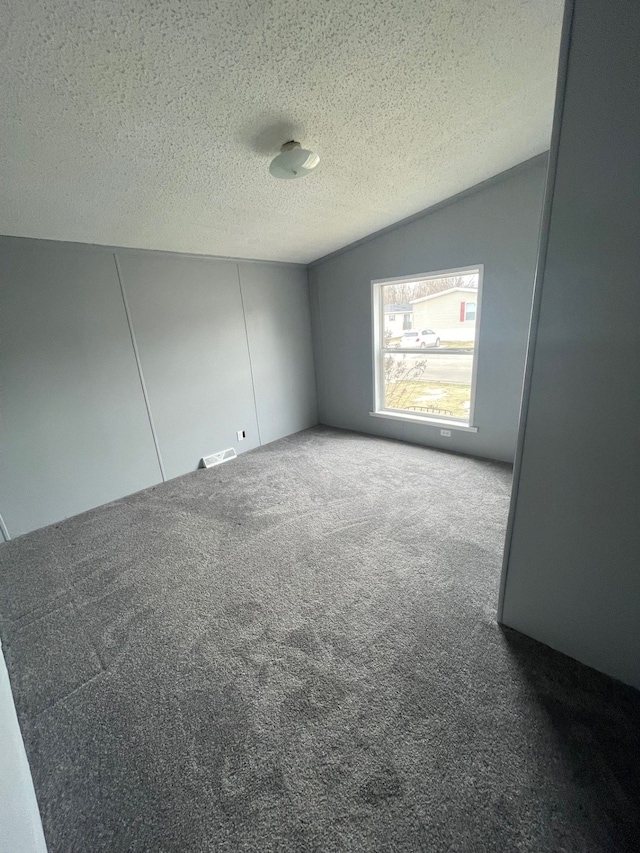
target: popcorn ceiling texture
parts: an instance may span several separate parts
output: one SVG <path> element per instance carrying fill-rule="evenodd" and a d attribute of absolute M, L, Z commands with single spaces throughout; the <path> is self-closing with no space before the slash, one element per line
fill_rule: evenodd
<path fill-rule="evenodd" d="M 448 197 L 547 149 L 550 133 L 562 8 L 561 0 L 316 0 L 167 0 L 159 4 L 141 0 L 0 0 L 3 23 L 0 36 L 0 147 L 2 151 L 0 232 L 4 234 L 198 253 L 307 262 Z M 299 182 L 276 182 L 266 168 L 282 142 L 292 137 L 320 153 L 318 172 Z"/>

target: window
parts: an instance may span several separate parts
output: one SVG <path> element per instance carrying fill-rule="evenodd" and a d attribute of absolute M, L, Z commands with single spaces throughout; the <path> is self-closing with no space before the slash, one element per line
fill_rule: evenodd
<path fill-rule="evenodd" d="M 388 317 L 389 321 L 395 321 L 395 314 L 389 314 Z"/>
<path fill-rule="evenodd" d="M 461 428 L 475 429 L 473 422 L 476 356 L 476 338 L 480 315 L 482 267 L 478 266 L 409 278 L 373 281 L 374 351 L 375 396 L 373 415 L 399 418 Z M 403 331 L 384 332 L 385 306 L 408 303 L 413 311 L 404 315 Z"/>

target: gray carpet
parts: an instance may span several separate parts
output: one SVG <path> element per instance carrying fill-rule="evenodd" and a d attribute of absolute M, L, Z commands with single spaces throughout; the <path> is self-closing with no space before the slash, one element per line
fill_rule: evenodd
<path fill-rule="evenodd" d="M 212 470 L 197 472 L 0 546 L 0 629 L 48 842 L 51 853 L 342 851 L 612 851 L 639 849 L 640 695 L 494 623 L 510 475 L 506 466 L 319 427 L 275 443 Z"/>

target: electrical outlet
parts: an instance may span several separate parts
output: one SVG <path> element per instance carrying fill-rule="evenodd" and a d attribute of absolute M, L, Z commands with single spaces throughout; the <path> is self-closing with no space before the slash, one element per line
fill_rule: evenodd
<path fill-rule="evenodd" d="M 443 429 L 441 429 L 440 432 L 441 436 L 450 437 L 451 435 L 451 430 Z"/>
<path fill-rule="evenodd" d="M 238 431 L 237 432 L 237 440 L 240 441 L 246 438 L 246 431 L 244 430 L 240 430 Z"/>

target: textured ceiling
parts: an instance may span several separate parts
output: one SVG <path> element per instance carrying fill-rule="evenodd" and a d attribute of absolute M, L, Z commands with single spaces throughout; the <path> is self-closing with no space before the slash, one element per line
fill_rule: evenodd
<path fill-rule="evenodd" d="M 307 262 L 448 197 L 545 150 L 550 134 L 562 6 L 559 0 L 199 0 L 0 0 L 0 100 L 0 234 L 268 259 Z M 315 173 L 299 181 L 277 181 L 268 174 L 268 162 L 290 137 L 319 152 L 322 162 Z"/>

